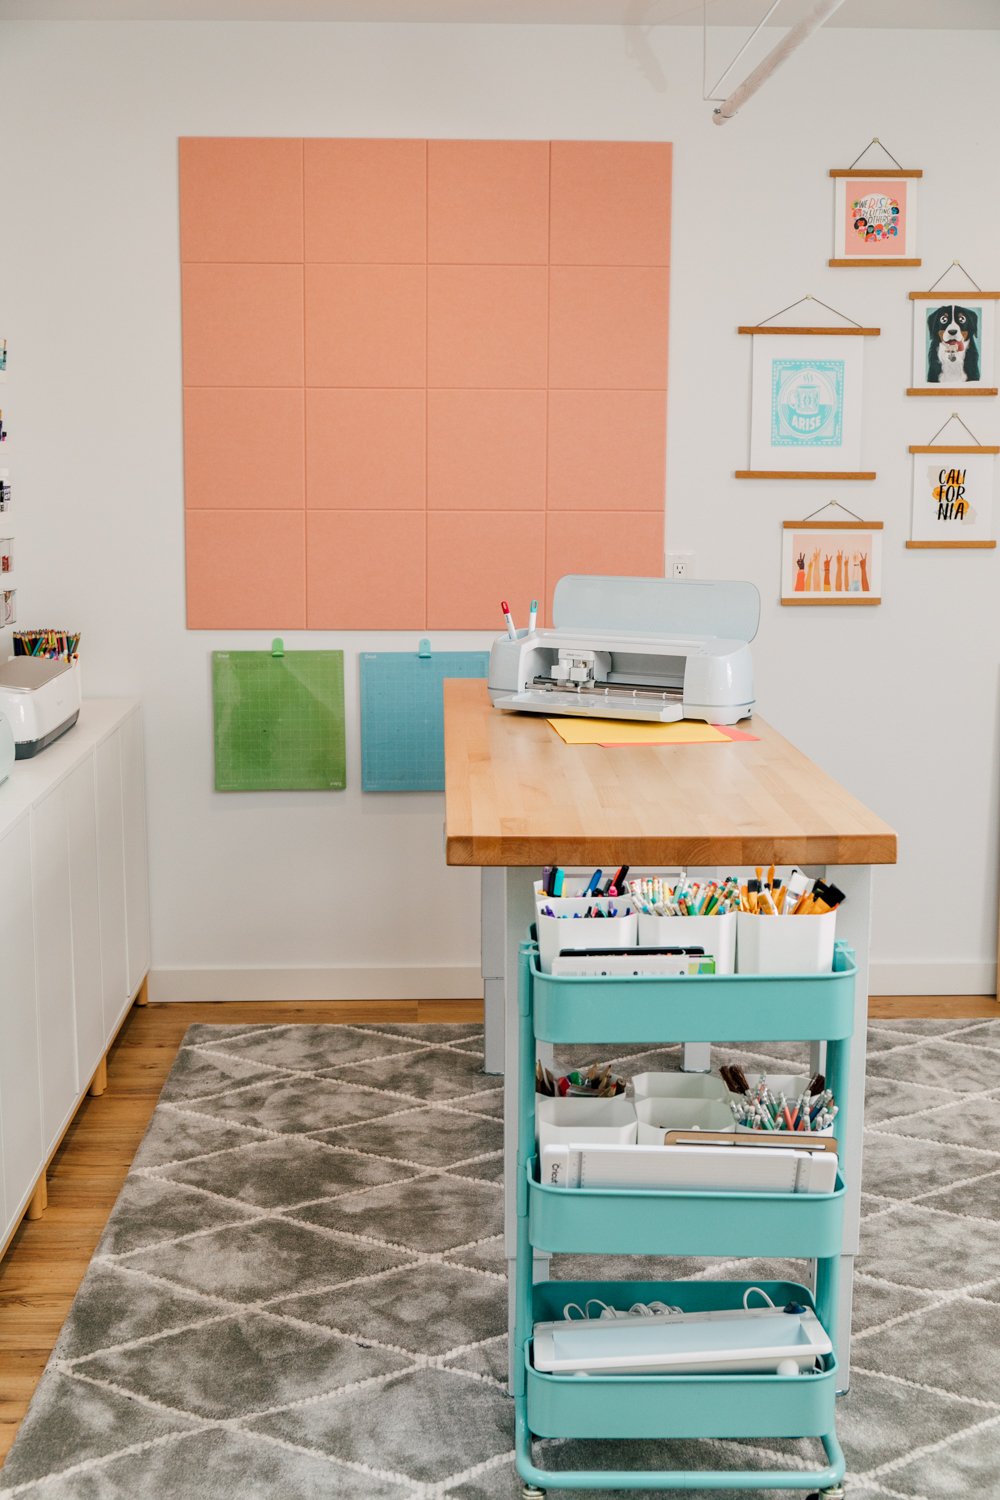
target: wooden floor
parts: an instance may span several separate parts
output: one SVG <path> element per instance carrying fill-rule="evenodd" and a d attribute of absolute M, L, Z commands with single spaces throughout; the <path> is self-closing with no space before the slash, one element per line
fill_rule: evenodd
<path fill-rule="evenodd" d="M 193 1023 L 395 1022 L 474 1021 L 482 1018 L 481 1001 L 406 1001 L 215 1004 L 156 1004 L 132 1009 L 109 1055 L 109 1086 L 103 1096 L 85 1099 L 49 1169 L 48 1207 L 40 1220 L 22 1223 L 0 1267 L 0 1463 L 6 1455 L 147 1125 L 186 1028 Z M 870 1006 L 871 1017 L 1000 1018 L 1000 1008 L 993 997 L 873 997 Z"/>

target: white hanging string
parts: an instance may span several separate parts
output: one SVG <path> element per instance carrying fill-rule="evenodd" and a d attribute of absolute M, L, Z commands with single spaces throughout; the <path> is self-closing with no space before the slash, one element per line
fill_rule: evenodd
<path fill-rule="evenodd" d="M 719 89 L 723 81 L 727 77 L 780 5 L 781 0 L 774 0 L 762 19 L 752 31 L 724 71 L 716 81 L 710 94 L 707 84 L 707 12 L 708 0 L 703 0 L 703 102 L 725 102 L 725 96 L 718 95 L 715 91 Z"/>

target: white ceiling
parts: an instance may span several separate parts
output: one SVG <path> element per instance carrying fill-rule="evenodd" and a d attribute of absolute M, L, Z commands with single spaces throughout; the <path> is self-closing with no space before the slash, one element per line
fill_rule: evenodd
<path fill-rule="evenodd" d="M 0 0 L 0 19 L 49 20 L 115 20 L 452 22 L 528 24 L 701 25 L 702 0 Z M 1000 29 L 999 0 L 846 0 L 828 26 L 916 29 Z M 709 0 L 708 13 L 711 25 L 755 26 L 767 9 L 767 0 Z M 771 24 L 787 27 L 811 11 L 816 0 L 783 0 Z"/>

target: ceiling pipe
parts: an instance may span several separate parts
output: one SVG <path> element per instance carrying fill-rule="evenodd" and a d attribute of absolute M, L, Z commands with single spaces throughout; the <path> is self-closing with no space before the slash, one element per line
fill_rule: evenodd
<path fill-rule="evenodd" d="M 816 31 L 820 28 L 842 4 L 844 0 L 819 0 L 810 15 L 793 27 L 788 32 L 737 88 L 713 111 L 713 120 L 718 126 L 733 117 L 738 111 L 761 87 L 784 61 Z"/>

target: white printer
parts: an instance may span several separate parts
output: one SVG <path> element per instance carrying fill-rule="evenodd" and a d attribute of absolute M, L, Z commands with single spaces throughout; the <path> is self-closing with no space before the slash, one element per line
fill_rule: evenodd
<path fill-rule="evenodd" d="M 576 715 L 668 722 L 686 718 L 731 725 L 751 715 L 755 703 L 750 645 L 759 624 L 760 596 L 751 582 L 567 575 L 557 582 L 553 603 L 554 628 L 497 637 L 492 647 L 488 686 L 494 708 L 551 715 Z"/>

